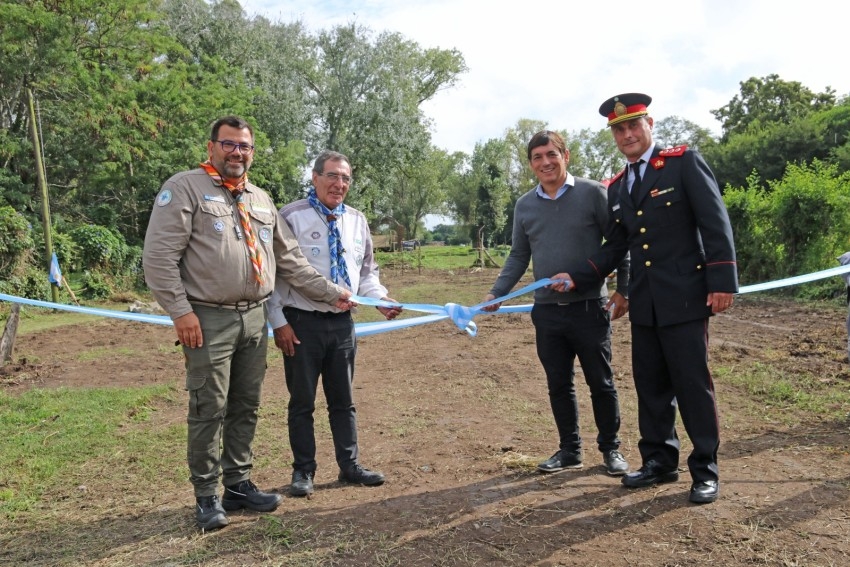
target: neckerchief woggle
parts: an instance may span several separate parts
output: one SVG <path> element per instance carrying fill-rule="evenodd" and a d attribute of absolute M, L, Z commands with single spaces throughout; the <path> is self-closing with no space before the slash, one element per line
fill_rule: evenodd
<path fill-rule="evenodd" d="M 560 279 L 545 278 L 534 282 L 502 297 L 468 307 L 454 303 L 448 303 L 443 306 L 434 304 L 398 303 L 353 295 L 349 300 L 359 304 L 379 307 L 396 308 L 434 314 L 433 321 L 449 318 L 459 329 L 465 331 L 472 337 L 477 336 L 477 326 L 472 319 L 482 313 L 492 313 L 483 311 L 483 308 L 492 305 L 523 295 L 542 287 L 565 281 Z M 503 313 L 510 312 L 510 306 L 497 310 Z"/>

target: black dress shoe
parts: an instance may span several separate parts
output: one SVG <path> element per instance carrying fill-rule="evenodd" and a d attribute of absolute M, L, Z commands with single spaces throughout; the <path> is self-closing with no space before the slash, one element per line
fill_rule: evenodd
<path fill-rule="evenodd" d="M 641 467 L 638 471 L 626 474 L 622 479 L 622 484 L 627 487 L 632 488 L 648 487 L 656 484 L 674 482 L 678 480 L 678 470 L 675 468 L 664 467 L 655 461 L 650 460 Z"/>
<path fill-rule="evenodd" d="M 383 484 L 385 480 L 384 475 L 380 472 L 368 470 L 357 463 L 346 470 L 340 471 L 338 481 L 354 484 L 358 484 L 368 486 L 377 486 Z"/>
<path fill-rule="evenodd" d="M 707 481 L 693 482 L 689 496 L 689 501 L 697 504 L 710 503 L 716 501 L 719 496 L 719 485 L 718 481 L 711 480 Z"/>
<path fill-rule="evenodd" d="M 260 491 L 250 480 L 246 480 L 234 485 L 226 486 L 222 500 L 222 505 L 225 510 L 231 511 L 246 508 L 250 510 L 262 512 L 269 512 L 275 510 L 282 500 L 282 496 L 278 494 L 267 493 Z"/>
<path fill-rule="evenodd" d="M 551 457 L 537 466 L 538 470 L 545 473 L 552 473 L 561 471 L 567 469 L 581 469 L 583 466 L 581 454 L 562 451 L 558 451 Z"/>
<path fill-rule="evenodd" d="M 289 491 L 292 496 L 307 496 L 313 493 L 314 490 L 313 483 L 314 472 L 308 472 L 297 469 L 293 471 L 291 483 Z"/>

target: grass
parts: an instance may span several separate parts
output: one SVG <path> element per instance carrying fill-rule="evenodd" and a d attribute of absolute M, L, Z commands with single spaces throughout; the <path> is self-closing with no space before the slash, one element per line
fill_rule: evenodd
<path fill-rule="evenodd" d="M 466 246 L 425 246 L 413 251 L 395 252 L 376 252 L 376 258 L 380 266 L 396 267 L 402 265 L 413 268 L 444 270 L 458 270 L 471 268 L 477 258 L 478 253 L 474 248 Z"/>
<path fill-rule="evenodd" d="M 359 529 L 337 519 L 318 503 L 310 512 L 261 515 L 216 534 L 198 534 L 193 530 L 186 500 L 185 419 L 160 419 L 165 410 L 186 413 L 174 385 L 136 388 L 32 390 L 11 396 L 0 389 L 0 525 L 10 527 L 0 531 L 0 563 L 54 565 L 129 565 L 212 566 L 242 564 L 324 566 L 348 564 L 399 565 L 409 564 L 462 565 L 482 564 L 474 546 L 489 541 L 486 536 L 465 542 L 452 539 L 454 529 L 423 524 L 422 531 L 432 528 L 438 534 L 421 536 L 430 546 L 405 545 L 394 533 Z M 812 417 L 843 420 L 850 400 L 845 382 L 781 370 L 782 360 L 769 358 L 764 362 L 713 369 L 719 379 L 744 392 L 755 408 L 776 408 L 775 414 L 799 421 Z M 389 294 L 399 300 L 443 304 L 449 301 L 470 305 L 480 301 L 495 278 L 495 270 L 479 273 L 470 269 L 474 255 L 461 247 L 424 247 L 422 268 L 452 271 L 450 279 L 441 274 L 438 283 L 422 278 L 399 278 Z M 483 367 L 464 376 L 481 384 L 474 397 L 465 401 L 470 408 L 493 407 L 527 437 L 551 427 L 549 414 L 487 379 L 487 370 Z M 286 398 L 264 401 L 254 447 L 257 470 L 264 471 L 282 462 L 281 452 L 287 453 L 285 424 Z M 430 408 L 392 403 L 396 419 L 380 424 L 400 447 L 422 429 L 436 426 Z M 90 316 L 31 308 L 22 319 L 20 334 L 96 320 Z M 504 467 L 520 475 L 533 473 L 539 458 L 512 451 L 496 455 Z M 440 395 L 455 399 L 463 393 L 430 377 L 424 382 L 415 369 L 408 371 L 411 387 L 425 391 L 440 383 Z M 283 380 L 280 353 L 269 344 L 270 380 Z M 491 551 L 503 554 L 504 564 L 517 564 L 510 548 L 512 531 L 505 529 L 504 547 Z M 356 316 L 357 322 L 381 319 L 375 308 L 363 307 Z M 319 399 L 316 429 L 326 433 L 327 421 Z M 178 494 L 179 506 L 165 505 L 166 499 L 152 491 Z M 107 354 L 95 348 L 80 355 L 80 360 L 93 360 Z M 434 514 L 440 523 L 446 519 L 438 513 L 411 506 L 410 515 Z M 145 355 L 120 346 L 110 352 L 127 356 Z M 132 487 L 129 494 L 112 494 L 116 486 Z M 100 494 L 86 503 L 85 492 Z M 531 302 L 530 296 L 516 299 L 517 304 Z M 388 264 L 385 270 L 400 270 Z"/>
<path fill-rule="evenodd" d="M 113 460 L 124 461 L 129 454 L 138 465 L 133 468 L 143 475 L 162 475 L 159 448 L 171 442 L 182 453 L 183 438 L 177 436 L 176 428 L 140 432 L 131 425 L 148 423 L 156 403 L 172 398 L 173 387 L 160 385 L 151 387 L 118 389 L 79 389 L 31 390 L 13 397 L 0 390 L 0 431 L 4 431 L 3 448 L 0 454 L 0 517 L 11 521 L 18 513 L 30 511 L 38 503 L 47 487 L 66 484 L 60 479 L 78 478 L 81 467 L 99 468 Z"/>
<path fill-rule="evenodd" d="M 747 366 L 721 367 L 714 370 L 717 376 L 729 384 L 742 389 L 764 410 L 779 410 L 773 414 L 795 422 L 805 415 L 816 415 L 828 420 L 840 420 L 847 416 L 847 409 L 850 405 L 850 390 L 820 376 L 815 376 L 806 372 L 788 372 L 771 365 L 760 362 L 755 362 Z"/>

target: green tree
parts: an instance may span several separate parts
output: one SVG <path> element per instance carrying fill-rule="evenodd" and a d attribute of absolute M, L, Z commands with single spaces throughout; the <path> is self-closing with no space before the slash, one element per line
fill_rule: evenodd
<path fill-rule="evenodd" d="M 310 152 L 326 149 L 341 151 L 350 157 L 358 189 L 352 200 L 369 214 L 382 208 L 380 196 L 384 187 L 392 185 L 405 166 L 423 162 L 430 142 L 427 123 L 419 108 L 422 103 L 432 98 L 439 90 L 451 87 L 466 68 L 461 55 L 455 50 L 425 49 L 395 33 L 383 33 L 374 38 L 369 28 L 350 24 L 319 33 L 311 44 L 310 55 L 303 60 L 303 80 L 306 85 L 314 118 L 306 137 Z"/>
<path fill-rule="evenodd" d="M 625 160 L 619 151 L 613 138 L 608 128 L 595 131 L 585 129 L 570 135 L 567 139 L 571 154 L 570 159 L 569 170 L 573 175 L 601 181 L 611 178 L 624 168 Z"/>
<path fill-rule="evenodd" d="M 705 145 L 713 141 L 713 136 L 709 130 L 689 120 L 676 116 L 670 116 L 654 122 L 653 133 L 653 140 L 661 147 L 671 147 L 676 145 L 685 144 L 690 148 L 701 152 Z"/>
<path fill-rule="evenodd" d="M 726 140 L 732 135 L 747 132 L 753 123 L 768 124 L 777 122 L 789 123 L 798 118 L 806 116 L 812 112 L 831 108 L 835 103 L 835 92 L 829 87 L 822 93 L 814 93 L 798 81 L 782 81 L 776 73 L 760 78 L 753 77 L 740 83 L 740 92 L 726 105 L 710 112 L 721 122 L 723 133 L 722 140 Z"/>
<path fill-rule="evenodd" d="M 511 200 L 510 190 L 506 173 L 513 159 L 512 149 L 506 141 L 498 139 L 492 139 L 483 144 L 476 144 L 472 159 L 472 173 L 475 185 L 476 197 L 472 212 L 471 224 L 473 240 L 480 245 L 492 244 L 506 226 L 508 217 L 507 208 Z"/>

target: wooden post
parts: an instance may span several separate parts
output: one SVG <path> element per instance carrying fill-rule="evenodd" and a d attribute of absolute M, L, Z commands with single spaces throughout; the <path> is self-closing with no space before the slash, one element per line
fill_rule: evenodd
<path fill-rule="evenodd" d="M 37 178 L 42 195 L 42 215 L 43 229 L 45 241 L 47 264 L 47 269 L 49 273 L 53 251 L 52 248 L 52 235 L 49 205 L 49 195 L 45 175 L 41 152 L 41 147 L 38 134 L 34 104 L 33 96 L 31 90 L 27 88 L 27 95 L 29 107 L 30 121 L 30 131 L 32 140 L 37 173 Z M 59 303 L 58 285 L 56 286 L 51 286 L 52 299 L 54 303 Z"/>
<path fill-rule="evenodd" d="M 9 362 L 11 362 L 19 319 L 20 303 L 12 303 L 9 316 L 6 323 L 0 344 L 0 359 L 4 365 Z"/>

